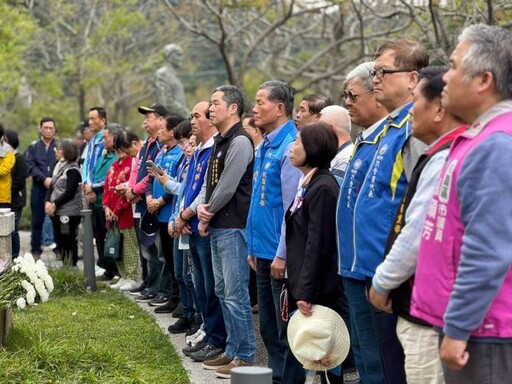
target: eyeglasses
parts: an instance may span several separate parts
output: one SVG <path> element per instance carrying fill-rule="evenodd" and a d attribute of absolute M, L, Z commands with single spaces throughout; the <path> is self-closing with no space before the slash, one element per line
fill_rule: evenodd
<path fill-rule="evenodd" d="M 372 91 L 364 91 L 357 94 L 350 91 L 344 90 L 343 93 L 345 99 L 349 98 L 352 101 L 350 102 L 355 102 L 360 95 L 362 94 L 374 92 Z"/>
<path fill-rule="evenodd" d="M 370 70 L 369 73 L 372 78 L 375 77 L 380 80 L 387 74 L 400 73 L 411 72 L 411 70 L 401 69 L 390 70 L 379 68 L 381 69 L 374 70 Z"/>

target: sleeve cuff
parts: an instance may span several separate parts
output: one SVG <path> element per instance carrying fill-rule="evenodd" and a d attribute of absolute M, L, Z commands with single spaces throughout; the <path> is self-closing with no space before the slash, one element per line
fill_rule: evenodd
<path fill-rule="evenodd" d="M 389 294 L 391 290 L 386 289 L 382 287 L 376 282 L 375 277 L 374 278 L 372 281 L 372 286 L 376 292 L 377 292 L 382 295 L 389 295 Z"/>
<path fill-rule="evenodd" d="M 462 330 L 458 328 L 445 323 L 444 327 L 443 328 L 443 333 L 448 336 L 454 339 L 458 340 L 462 340 L 467 341 L 470 337 L 470 331 Z"/>

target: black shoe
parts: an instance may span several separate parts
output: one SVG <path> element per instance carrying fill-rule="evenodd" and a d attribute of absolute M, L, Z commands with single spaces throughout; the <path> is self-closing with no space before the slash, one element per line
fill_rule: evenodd
<path fill-rule="evenodd" d="M 179 304 L 172 313 L 172 317 L 174 318 L 178 318 L 178 319 L 182 317 L 183 315 L 183 308 L 181 304 Z"/>
<path fill-rule="evenodd" d="M 191 353 L 189 357 L 198 362 L 203 362 L 207 360 L 212 360 L 220 356 L 224 351 L 224 349 L 216 347 L 210 344 L 207 344 L 204 348 L 198 351 L 194 352 Z"/>
<path fill-rule="evenodd" d="M 167 304 L 167 303 L 169 300 L 169 298 L 162 295 L 157 295 L 155 298 L 148 302 L 148 305 L 158 307 Z"/>
<path fill-rule="evenodd" d="M 154 294 L 142 294 L 134 299 L 136 300 L 134 301 L 139 302 L 145 302 L 147 303 L 154 299 L 157 296 Z"/>
<path fill-rule="evenodd" d="M 146 286 L 143 282 L 140 286 L 129 291 L 129 294 L 134 296 L 138 296 L 142 295 L 142 293 L 146 288 Z"/>
<path fill-rule="evenodd" d="M 187 346 L 183 348 L 182 347 L 182 351 L 185 356 L 190 356 L 190 354 L 201 350 L 202 349 L 208 344 L 202 340 L 193 345 L 194 346 Z"/>
<path fill-rule="evenodd" d="M 168 331 L 173 334 L 175 334 L 184 333 L 190 329 L 192 322 L 189 320 L 185 318 L 180 318 L 175 324 L 171 325 L 168 327 Z"/>
<path fill-rule="evenodd" d="M 156 313 L 171 313 L 176 309 L 177 305 L 178 304 L 174 301 L 170 300 L 168 302 L 163 305 L 156 307 L 154 311 Z"/>
<path fill-rule="evenodd" d="M 194 321 L 191 325 L 189 331 L 186 332 L 186 336 L 190 336 L 195 334 L 199 329 L 201 327 L 202 323 L 201 321 Z"/>

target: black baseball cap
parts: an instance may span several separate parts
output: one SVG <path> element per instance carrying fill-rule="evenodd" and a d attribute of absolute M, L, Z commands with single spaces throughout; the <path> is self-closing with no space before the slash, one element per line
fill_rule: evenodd
<path fill-rule="evenodd" d="M 159 115 L 160 116 L 164 117 L 168 115 L 168 111 L 163 105 L 156 103 L 154 104 L 153 104 L 149 107 L 142 106 L 138 107 L 138 112 L 145 115 L 149 113 L 155 113 Z"/>

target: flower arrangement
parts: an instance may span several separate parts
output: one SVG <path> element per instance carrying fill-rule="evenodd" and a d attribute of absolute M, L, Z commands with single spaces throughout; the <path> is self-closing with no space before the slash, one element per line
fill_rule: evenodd
<path fill-rule="evenodd" d="M 53 281 L 47 270 L 46 266 L 42 260 L 35 261 L 30 253 L 24 253 L 26 254 L 15 259 L 13 263 L 4 263 L 0 261 L 0 309 L 9 308 L 15 305 L 20 309 L 24 308 L 28 305 L 33 305 L 36 301 L 45 302 L 49 300 L 49 295 L 54 289 Z"/>

